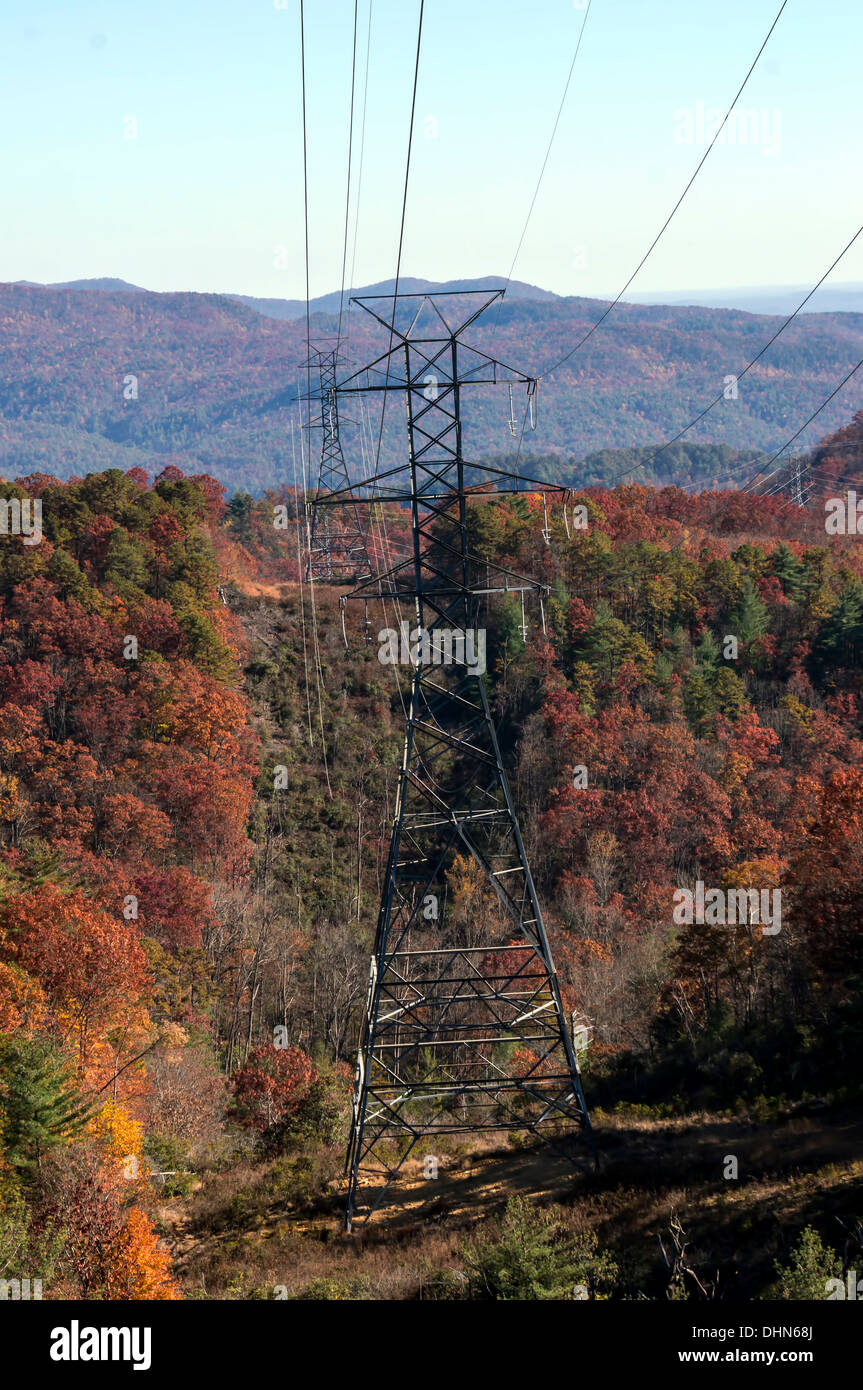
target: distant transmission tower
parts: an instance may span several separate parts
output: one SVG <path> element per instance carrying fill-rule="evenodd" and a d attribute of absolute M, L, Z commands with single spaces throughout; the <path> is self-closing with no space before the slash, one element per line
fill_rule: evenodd
<path fill-rule="evenodd" d="M 340 439 L 338 405 L 336 390 L 337 350 L 310 348 L 309 364 L 318 376 L 322 444 L 317 486 L 311 510 L 306 578 L 328 582 L 359 579 L 372 573 L 366 545 L 366 531 L 359 508 L 349 500 L 336 509 L 323 511 L 318 504 L 321 498 L 348 486 L 348 475 Z"/>
<path fill-rule="evenodd" d="M 351 1229 L 362 1179 L 374 1176 L 379 1189 L 364 1216 L 367 1220 L 415 1146 L 449 1132 L 528 1131 L 569 1142 L 577 1129 L 593 1144 L 576 1055 L 482 677 L 485 633 L 476 628 L 480 600 L 492 594 L 521 594 L 542 587 L 472 553 L 462 440 L 462 392 L 469 385 L 533 382 L 461 341 L 461 335 L 502 291 L 360 297 L 354 301 L 390 333 L 391 349 L 337 388 L 341 391 L 398 390 L 407 400 L 409 463 L 349 490 L 351 500 L 404 502 L 411 508 L 412 555 L 356 587 L 350 597 L 387 600 L 409 615 L 392 639 L 413 668 L 402 763 L 356 1072 L 347 1170 L 347 1230 Z M 488 466 L 466 465 L 510 491 L 541 490 L 544 485 Z M 451 871 L 473 865 L 468 910 L 452 911 Z"/>
<path fill-rule="evenodd" d="M 802 484 L 802 471 L 801 458 L 798 454 L 793 461 L 792 499 L 799 507 L 803 507 L 804 503 Z"/>

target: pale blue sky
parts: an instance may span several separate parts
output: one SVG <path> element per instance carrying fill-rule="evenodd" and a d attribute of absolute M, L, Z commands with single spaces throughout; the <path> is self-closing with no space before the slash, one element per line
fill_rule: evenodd
<path fill-rule="evenodd" d="M 48 281 L 113 274 L 155 290 L 185 289 L 303 297 L 298 0 L 176 0 L 128 4 L 98 0 L 6 0 L 0 18 L 3 203 L 0 278 Z M 593 0 L 580 55 L 536 209 L 514 275 L 563 294 L 613 295 L 628 276 L 681 191 L 704 146 L 686 142 L 685 115 L 727 106 L 769 26 L 780 0 Z M 815 281 L 860 222 L 863 8 L 856 0 L 791 0 L 740 104 L 758 116 L 758 144 L 718 146 L 633 290 L 801 283 Z M 516 248 L 584 13 L 570 0 L 427 0 L 403 273 L 437 279 L 506 273 Z M 373 0 L 372 49 L 355 283 L 370 283 L 394 274 L 418 0 Z M 312 295 L 337 288 L 341 269 L 353 0 L 306 0 Z M 835 271 L 835 281 L 863 280 L 863 246 Z M 360 69 L 370 0 L 360 0 Z M 136 138 L 123 136 L 127 117 L 137 120 Z"/>

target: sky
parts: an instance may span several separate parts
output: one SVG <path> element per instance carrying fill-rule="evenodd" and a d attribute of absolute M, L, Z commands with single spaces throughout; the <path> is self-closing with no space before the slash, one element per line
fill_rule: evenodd
<path fill-rule="evenodd" d="M 125 6 L 113 0 L 5 0 L 0 18 L 3 203 L 0 279 L 46 281 L 115 275 L 152 290 L 189 290 L 297 298 L 305 295 L 299 0 L 155 0 Z M 715 110 L 724 113 L 770 26 L 779 0 L 592 0 L 587 16 L 580 0 L 426 0 L 401 273 L 435 280 L 508 274 L 530 206 L 582 24 L 584 35 L 557 133 L 513 276 L 562 294 L 615 296 L 643 255 L 704 152 Z M 639 292 L 815 283 L 863 220 L 861 161 L 863 7 L 854 0 L 790 0 L 742 98 L 735 131 L 714 148 L 680 210 L 631 288 Z M 364 132 L 363 93 L 370 0 L 359 0 L 358 70 L 347 279 L 358 286 L 395 274 L 417 30 L 418 0 L 373 0 Z M 343 258 L 354 0 L 305 0 L 311 295 L 339 288 Z M 857 245 L 832 274 L 835 282 L 863 280 L 863 245 Z"/>

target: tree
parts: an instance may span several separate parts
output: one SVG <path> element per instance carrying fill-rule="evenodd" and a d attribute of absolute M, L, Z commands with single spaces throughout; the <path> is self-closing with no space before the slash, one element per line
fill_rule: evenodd
<path fill-rule="evenodd" d="M 61 1037 L 76 1038 L 81 1065 L 86 1065 L 94 1045 L 113 1027 L 126 1025 L 146 996 L 148 977 L 145 957 L 131 924 L 108 914 L 78 888 L 67 893 L 51 882 L 14 897 L 0 910 L 0 927 L 18 964 L 38 980 L 52 1009 L 53 1021 Z"/>
<path fill-rule="evenodd" d="M 769 624 L 769 618 L 766 606 L 759 596 L 752 578 L 747 574 L 742 581 L 740 599 L 730 619 L 730 625 L 741 646 L 748 647 L 767 631 Z"/>
<path fill-rule="evenodd" d="M 289 1117 L 297 1111 L 317 1077 L 317 1072 L 307 1054 L 297 1047 L 277 1048 L 271 1044 L 252 1049 L 244 1065 L 233 1075 L 232 1082 L 237 1114 L 242 1124 L 261 1133 Z"/>
<path fill-rule="evenodd" d="M 92 1106 L 80 1091 L 74 1079 L 72 1065 L 49 1039 L 18 1036 L 0 1042 L 0 1139 L 8 1161 L 25 1179 L 32 1180 L 50 1149 L 83 1131 L 92 1114 Z"/>
<path fill-rule="evenodd" d="M 808 815 L 800 852 L 795 858 L 790 876 L 794 892 L 794 914 L 800 919 L 809 958 L 819 975 L 827 976 L 840 990 L 846 980 L 863 972 L 863 935 L 860 924 L 863 907 L 863 770 L 848 768 L 836 772 L 821 790 L 819 799 Z"/>
<path fill-rule="evenodd" d="M 834 1278 L 841 1278 L 842 1270 L 841 1260 L 830 1248 L 825 1246 L 815 1228 L 807 1226 L 803 1231 L 787 1265 L 776 1263 L 779 1296 L 784 1299 L 797 1301 L 824 1300 L 828 1295 L 828 1281 Z"/>
<path fill-rule="evenodd" d="M 597 1238 L 594 1232 L 569 1233 L 564 1230 L 554 1210 L 537 1210 L 524 1196 L 509 1199 L 498 1229 L 494 1233 L 478 1237 L 464 1245 L 462 1253 L 471 1282 L 471 1298 L 510 1301 L 564 1299 L 593 1296 L 612 1285 L 617 1273 L 616 1265 L 609 1254 L 597 1252 Z"/>
<path fill-rule="evenodd" d="M 772 558 L 772 571 L 780 583 L 784 594 L 795 602 L 799 600 L 804 590 L 804 577 L 803 568 L 788 545 L 783 541 L 774 552 Z"/>
<path fill-rule="evenodd" d="M 859 666 L 863 652 L 863 581 L 852 576 L 840 592 L 838 601 L 818 633 L 813 650 L 813 659 L 820 669 L 838 666 L 851 668 Z"/>
<path fill-rule="evenodd" d="M 736 672 L 727 667 L 720 670 L 717 674 L 714 687 L 714 697 L 717 710 L 727 719 L 732 720 L 736 719 L 746 705 L 746 696 L 743 682 Z"/>
<path fill-rule="evenodd" d="M 172 1300 L 181 1297 L 171 1277 L 169 1255 L 159 1248 L 158 1240 L 147 1214 L 131 1200 L 139 1190 L 139 1184 L 126 1181 L 123 1163 L 112 1150 L 110 1136 L 74 1143 L 64 1152 L 62 1161 L 53 1160 L 44 1179 L 47 1208 L 56 1218 L 63 1217 L 65 1236 L 63 1259 L 76 1286 L 75 1292 L 78 1297 L 105 1300 Z"/>

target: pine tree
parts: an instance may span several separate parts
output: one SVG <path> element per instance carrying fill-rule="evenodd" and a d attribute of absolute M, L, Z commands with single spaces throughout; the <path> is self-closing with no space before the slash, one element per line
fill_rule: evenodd
<path fill-rule="evenodd" d="M 748 647 L 768 630 L 769 623 L 768 610 L 761 599 L 751 578 L 747 576 L 743 579 L 740 599 L 731 619 L 732 628 L 741 646 Z"/>
<path fill-rule="evenodd" d="M 688 721 L 695 732 L 700 735 L 704 732 L 710 716 L 714 711 L 714 700 L 710 684 L 705 675 L 696 669 L 687 678 L 684 691 L 684 707 Z"/>
<path fill-rule="evenodd" d="M 0 1137 L 8 1162 L 26 1179 L 32 1178 L 49 1148 L 79 1133 L 91 1117 L 92 1107 L 78 1089 L 67 1061 L 48 1040 L 16 1038 L 7 1039 L 0 1047 Z"/>
<path fill-rule="evenodd" d="M 773 573 L 779 581 L 784 594 L 794 601 L 798 601 L 805 588 L 803 568 L 796 558 L 788 545 L 783 541 L 774 553 L 772 567 Z"/>
<path fill-rule="evenodd" d="M 720 652 L 719 645 L 715 636 L 711 630 L 707 627 L 701 640 L 694 650 L 694 657 L 697 664 L 703 670 L 704 674 L 710 674 L 715 670 L 719 661 Z"/>
<path fill-rule="evenodd" d="M 838 602 L 822 627 L 815 645 L 815 658 L 826 666 L 856 666 L 860 664 L 863 647 L 863 583 L 854 576 L 842 590 Z"/>
<path fill-rule="evenodd" d="M 746 703 L 745 687 L 739 676 L 732 670 L 726 667 L 719 671 L 714 684 L 714 696 L 718 711 L 727 718 L 732 720 L 736 719 Z"/>

